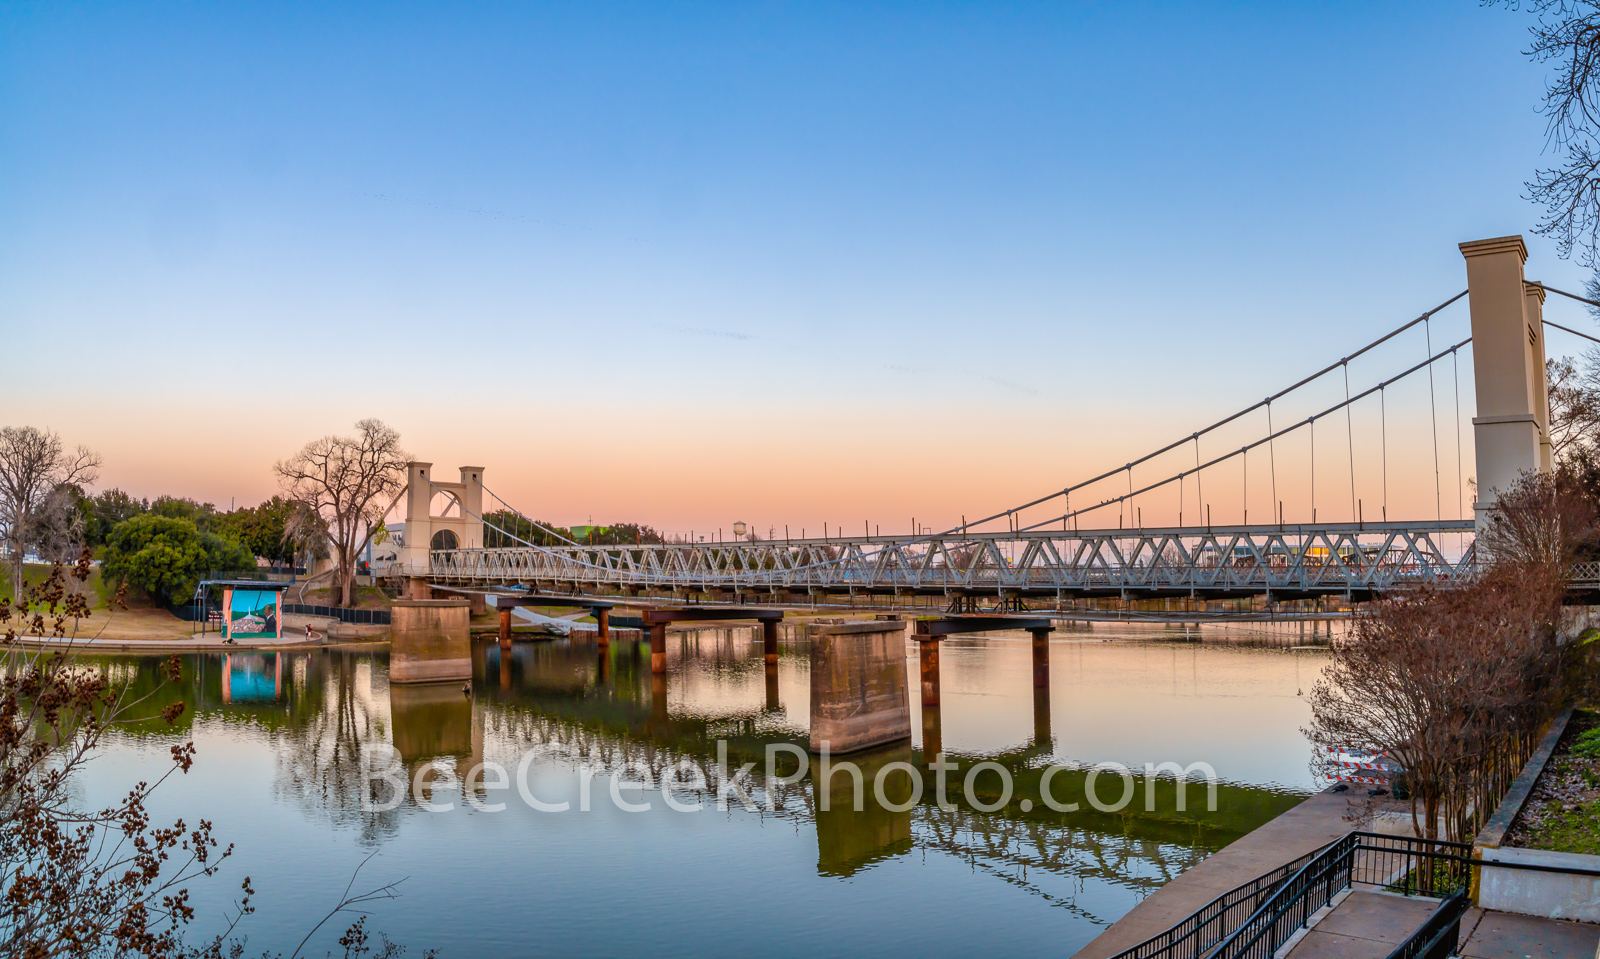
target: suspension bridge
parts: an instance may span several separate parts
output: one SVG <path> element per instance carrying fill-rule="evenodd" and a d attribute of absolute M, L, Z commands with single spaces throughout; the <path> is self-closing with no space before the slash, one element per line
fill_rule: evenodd
<path fill-rule="evenodd" d="M 1552 443 L 1545 369 L 1546 292 L 1582 299 L 1525 279 L 1526 246 L 1519 235 L 1460 244 L 1469 288 L 1276 393 L 1125 464 L 1045 495 L 943 531 L 734 541 L 595 545 L 576 542 L 535 523 L 484 488 L 483 467 L 461 467 L 459 480 L 440 480 L 427 462 L 408 466 L 403 540 L 392 560 L 375 565 L 375 574 L 412 581 L 416 589 L 458 588 L 772 605 L 830 606 L 868 598 L 885 606 L 940 604 L 951 611 L 1008 610 L 1100 597 L 1286 600 L 1336 595 L 1356 602 L 1408 584 L 1446 584 L 1470 576 L 1476 566 L 1475 533 L 1493 515 L 1495 496 L 1525 472 L 1552 469 Z M 1391 451 L 1389 399 L 1401 384 L 1425 381 L 1428 388 L 1436 508 L 1434 518 L 1399 519 L 1388 515 L 1389 462 Z M 1460 431 L 1460 355 L 1468 346 L 1477 410 L 1471 421 L 1478 499 L 1445 519 L 1439 432 L 1441 366 L 1454 376 L 1456 487 L 1464 485 Z M 1316 454 L 1318 426 L 1345 433 L 1350 494 L 1346 519 L 1318 521 Z M 1379 407 L 1382 499 L 1371 522 L 1357 493 L 1357 441 L 1352 410 Z M 1425 356 L 1362 388 L 1351 389 L 1351 362 L 1378 352 L 1420 325 Z M 1279 481 L 1289 437 L 1310 436 L 1310 507 L 1289 519 Z M 1230 470 L 1242 480 L 1240 523 L 1213 526 L 1205 488 Z M 1465 298 L 1470 314 L 1470 337 L 1434 346 L 1434 318 Z M 1290 421 L 1274 420 L 1294 398 L 1337 386 L 1342 378 L 1343 398 Z M 1251 457 L 1259 478 L 1264 459 L 1268 468 L 1269 522 L 1250 523 Z M 1176 495 L 1176 523 L 1145 528 L 1142 507 Z M 517 532 L 540 529 L 536 543 L 485 519 L 485 495 L 501 505 L 492 516 L 518 516 Z M 1201 451 L 1259 420 L 1264 426 L 1255 437 L 1205 457 Z M 1600 567 L 1579 569 L 1577 587 L 1600 588 Z M 1162 472 L 1158 468 L 1192 452 L 1193 464 Z"/>

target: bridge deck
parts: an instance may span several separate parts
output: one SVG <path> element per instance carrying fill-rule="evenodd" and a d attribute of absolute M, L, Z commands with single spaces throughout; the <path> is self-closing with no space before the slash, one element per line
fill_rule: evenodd
<path fill-rule="evenodd" d="M 576 545 L 444 550 L 430 552 L 426 568 L 410 569 L 396 562 L 378 570 L 381 576 L 424 576 L 437 583 L 511 586 L 570 593 L 636 592 L 702 593 L 734 599 L 749 594 L 780 605 L 794 592 L 814 599 L 831 595 L 1057 598 L 1106 596 L 1234 598 L 1264 594 L 1285 599 L 1337 594 L 1360 600 L 1383 590 L 1424 583 L 1446 583 L 1470 575 L 1474 567 L 1470 519 L 1408 523 L 1342 524 L 1067 531 L 700 544 Z"/>

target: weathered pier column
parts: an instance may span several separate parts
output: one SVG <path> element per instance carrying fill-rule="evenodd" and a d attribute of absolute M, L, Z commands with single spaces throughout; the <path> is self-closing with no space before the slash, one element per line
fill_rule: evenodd
<path fill-rule="evenodd" d="M 931 764 L 937 761 L 942 751 L 942 728 L 940 707 L 936 705 L 923 705 L 921 711 L 923 738 L 923 753 L 925 762 Z"/>
<path fill-rule="evenodd" d="M 603 648 L 609 646 L 610 641 L 609 622 L 609 607 L 600 607 L 593 610 L 597 625 L 597 644 Z"/>
<path fill-rule="evenodd" d="M 830 754 L 851 752 L 907 739 L 911 731 L 905 661 L 905 628 L 902 622 L 875 621 L 812 626 L 811 639 L 810 749 L 819 752 L 826 741 Z"/>
<path fill-rule="evenodd" d="M 498 642 L 502 651 L 507 651 L 511 648 L 512 636 L 512 608 L 507 606 L 498 608 L 499 627 Z"/>
<path fill-rule="evenodd" d="M 919 645 L 921 700 L 923 706 L 939 706 L 940 699 L 939 635 L 919 632 L 915 636 Z"/>
<path fill-rule="evenodd" d="M 778 621 L 768 619 L 761 622 L 764 653 L 764 660 L 767 666 L 771 667 L 776 666 L 778 659 Z"/>
<path fill-rule="evenodd" d="M 778 671 L 776 663 L 771 663 L 764 666 L 765 678 L 766 710 L 771 711 L 777 711 L 781 709 L 779 698 Z"/>
<path fill-rule="evenodd" d="M 651 670 L 653 674 L 663 674 L 667 673 L 666 640 L 667 623 L 650 623 L 649 630 L 649 640 L 651 660 Z"/>
<path fill-rule="evenodd" d="M 652 672 L 666 673 L 666 625 L 673 622 L 702 622 L 755 619 L 763 624 L 764 636 L 769 629 L 775 644 L 770 648 L 774 656 L 768 662 L 775 662 L 776 623 L 782 619 L 783 611 L 755 609 L 690 607 L 686 609 L 647 609 L 642 612 L 642 623 L 649 631 L 651 650 Z"/>
<path fill-rule="evenodd" d="M 469 679 L 472 675 L 469 624 L 470 603 L 466 600 L 409 599 L 395 601 L 391 608 L 390 655 L 390 680 L 396 683 L 434 682 Z"/>
<path fill-rule="evenodd" d="M 667 701 L 667 679 L 664 673 L 653 673 L 651 677 L 651 712 L 652 722 L 659 725 L 664 725 L 668 718 Z"/>
<path fill-rule="evenodd" d="M 1034 691 L 1034 746 L 1045 751 L 1053 747 L 1050 694 L 1048 686 L 1035 686 Z"/>
<path fill-rule="evenodd" d="M 1042 628 L 1030 630 L 1032 641 L 1033 684 L 1036 689 L 1049 689 L 1049 640 L 1052 629 Z"/>

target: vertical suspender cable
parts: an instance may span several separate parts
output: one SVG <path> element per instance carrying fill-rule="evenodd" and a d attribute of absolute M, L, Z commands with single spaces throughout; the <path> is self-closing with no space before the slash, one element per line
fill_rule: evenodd
<path fill-rule="evenodd" d="M 1243 512 L 1242 525 L 1248 525 L 1248 446 L 1242 449 L 1243 462 L 1242 477 L 1242 504 Z"/>
<path fill-rule="evenodd" d="M 1442 519 L 1442 497 L 1440 481 L 1437 434 L 1437 421 L 1433 366 L 1431 361 L 1428 365 L 1430 392 L 1430 408 L 1433 443 L 1434 461 L 1436 481 L 1436 519 Z M 1424 321 L 1427 352 L 1425 356 L 1432 357 L 1431 346 L 1431 317 Z"/>
<path fill-rule="evenodd" d="M 1275 432 L 1272 425 L 1271 402 L 1267 402 L 1267 415 L 1269 426 L 1269 459 L 1271 470 L 1272 503 L 1275 511 L 1278 500 L 1276 489 L 1275 458 Z"/>
<path fill-rule="evenodd" d="M 1351 519 L 1354 523 L 1357 519 L 1357 511 L 1353 456 L 1353 431 L 1348 373 L 1348 361 L 1344 365 L 1344 375 L 1346 396 L 1347 432 L 1347 448 L 1349 452 L 1350 485 L 1351 497 Z"/>
<path fill-rule="evenodd" d="M 1380 411 L 1382 458 L 1382 519 L 1387 522 L 1387 453 L 1386 430 L 1386 387 L 1380 387 Z"/>
<path fill-rule="evenodd" d="M 1309 419 L 1310 433 L 1310 490 L 1312 522 L 1315 522 L 1316 509 L 1315 488 L 1315 417 Z"/>
<path fill-rule="evenodd" d="M 1198 438 L 1199 434 L 1195 433 L 1194 438 L 1196 460 L 1197 496 L 1197 515 L 1205 516 L 1205 508 L 1203 494 L 1203 483 L 1200 471 L 1201 461 L 1201 457 Z"/>
<path fill-rule="evenodd" d="M 1452 358 L 1454 385 L 1457 468 L 1458 518 L 1464 519 L 1464 503 L 1462 489 L 1464 485 L 1463 476 L 1461 443 L 1460 414 L 1459 369 L 1457 351 L 1452 351 Z"/>
<path fill-rule="evenodd" d="M 1458 517 L 1464 520 L 1463 477 L 1461 443 L 1458 351 L 1452 350 L 1452 358 L 1455 400 L 1455 412 L 1457 471 Z M 1458 548 L 1464 555 L 1464 533 L 1459 533 L 1458 538 Z"/>
<path fill-rule="evenodd" d="M 1127 468 L 1128 494 L 1127 498 L 1130 528 L 1134 524 L 1135 520 L 1133 493 L 1133 486 L 1131 480 L 1131 463 Z"/>

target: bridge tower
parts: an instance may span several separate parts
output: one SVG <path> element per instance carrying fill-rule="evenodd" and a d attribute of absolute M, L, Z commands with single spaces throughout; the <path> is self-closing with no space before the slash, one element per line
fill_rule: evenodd
<path fill-rule="evenodd" d="M 1459 244 L 1467 269 L 1477 407 L 1477 415 L 1473 418 L 1478 496 L 1473 506 L 1480 531 L 1493 508 L 1499 491 L 1508 488 L 1523 471 L 1549 471 L 1552 467 L 1542 314 L 1543 288 L 1526 282 L 1523 271 L 1528 251 L 1520 234 Z"/>
<path fill-rule="evenodd" d="M 429 566 L 429 551 L 435 549 L 477 549 L 483 547 L 483 468 L 478 466 L 461 466 L 459 482 L 443 482 L 432 476 L 432 463 L 412 462 L 407 465 L 406 511 L 400 559 L 408 575 L 425 575 Z M 432 502 L 436 492 L 444 493 L 453 500 L 441 514 L 432 514 Z"/>

